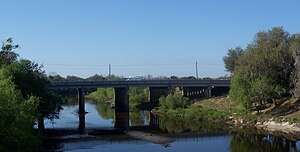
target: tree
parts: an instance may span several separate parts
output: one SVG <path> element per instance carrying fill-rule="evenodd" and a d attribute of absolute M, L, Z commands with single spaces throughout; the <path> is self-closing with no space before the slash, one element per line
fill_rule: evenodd
<path fill-rule="evenodd" d="M 16 89 L 16 87 L 13 83 L 9 77 L 4 79 L 0 79 L 0 121 L 0 151 L 33 151 L 37 145 L 37 139 L 33 133 L 33 127 L 35 119 L 35 115 L 37 107 L 38 98 L 31 96 L 27 101 L 23 98 L 20 90 Z"/>
<path fill-rule="evenodd" d="M 28 60 L 23 59 L 18 61 L 17 59 L 18 55 L 13 50 L 20 46 L 13 44 L 12 38 L 9 38 L 6 43 L 2 45 L 2 53 L 0 57 L 3 64 L 0 68 L 0 79 L 4 79 L 11 78 L 11 80 L 15 85 L 16 89 L 20 90 L 22 96 L 25 100 L 29 100 L 32 95 L 39 98 L 38 103 L 36 117 L 39 117 L 39 128 L 44 128 L 43 118 L 47 118 L 52 119 L 58 117 L 58 113 L 61 108 L 60 104 L 62 100 L 54 94 L 48 91 L 47 88 L 50 83 L 47 78 L 45 72 L 41 69 L 44 67 Z"/>
<path fill-rule="evenodd" d="M 295 98 L 299 98 L 300 96 L 300 34 L 295 34 L 291 36 L 291 46 L 290 48 L 293 53 L 293 57 L 295 61 L 294 63 L 294 67 L 295 67 L 293 72 L 292 85 L 294 87 L 293 92 L 293 94 Z"/>
<path fill-rule="evenodd" d="M 67 81 L 80 81 L 85 79 L 75 76 L 72 76 L 68 75 L 66 78 Z"/>
<path fill-rule="evenodd" d="M 161 107 L 165 109 L 174 109 L 172 110 L 179 108 L 185 108 L 188 104 L 189 99 L 185 97 L 184 98 L 180 92 L 176 92 L 173 94 L 169 94 L 168 96 L 164 97 L 164 96 L 159 99 L 159 103 L 160 107 Z"/>
<path fill-rule="evenodd" d="M 290 84 L 293 71 L 294 65 L 293 53 L 290 48 L 291 44 L 291 38 L 288 33 L 284 31 L 282 27 L 275 27 L 270 30 L 266 32 L 258 32 L 253 42 L 249 44 L 242 56 L 239 57 L 235 65 L 233 78 L 231 83 L 231 87 L 230 96 L 235 100 L 244 104 L 248 109 L 251 103 L 258 102 L 263 99 L 270 98 L 279 98 L 285 96 L 290 96 L 291 88 Z"/>
<path fill-rule="evenodd" d="M 86 79 L 87 80 L 94 80 L 98 81 L 105 80 L 105 78 L 101 75 L 96 74 Z"/>
<path fill-rule="evenodd" d="M 244 51 L 241 47 L 235 47 L 237 48 L 232 48 L 228 50 L 227 55 L 228 56 L 224 56 L 223 59 L 225 65 L 226 71 L 231 72 L 229 73 L 233 73 L 236 66 L 237 60 L 243 55 Z"/>
<path fill-rule="evenodd" d="M 16 53 L 11 50 L 13 50 L 20 47 L 18 46 L 20 45 L 15 45 L 13 42 L 12 38 L 8 38 L 5 43 L 3 43 L 1 48 L 0 55 L 0 67 L 4 65 L 8 65 L 14 63 L 12 62 L 16 62 L 18 57 L 18 53 L 17 55 Z"/>
<path fill-rule="evenodd" d="M 49 80 L 52 81 L 65 81 L 65 78 L 64 78 L 55 72 L 50 72 L 48 75 Z"/>
<path fill-rule="evenodd" d="M 0 69 L 0 79 L 5 79 L 10 77 L 16 88 L 21 91 L 22 97 L 27 100 L 31 96 L 35 96 L 40 98 L 37 109 L 39 114 L 35 116 L 39 118 L 39 128 L 44 128 L 43 118 L 53 119 L 58 117 L 58 114 L 61 108 L 60 103 L 63 101 L 53 93 L 49 92 L 47 88 L 50 83 L 47 78 L 44 71 L 42 70 L 42 66 L 40 66 L 36 63 L 32 62 L 28 60 L 23 60 L 23 59 L 18 62 L 15 62 Z"/>

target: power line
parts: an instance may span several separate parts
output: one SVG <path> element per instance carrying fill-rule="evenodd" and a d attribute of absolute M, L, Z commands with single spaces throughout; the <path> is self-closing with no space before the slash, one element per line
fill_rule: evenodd
<path fill-rule="evenodd" d="M 109 64 L 109 66 L 120 67 L 139 67 L 156 66 L 178 66 L 189 65 L 193 65 L 196 63 L 194 62 L 183 62 L 181 63 L 158 63 L 140 64 Z M 86 67 L 86 66 L 103 67 L 107 67 L 107 63 L 106 65 L 102 64 L 87 64 L 63 63 L 45 63 L 42 65 L 47 66 L 82 66 Z M 195 61 L 198 63 L 196 64 L 205 65 L 214 65 L 219 66 L 217 65 L 222 65 L 224 64 L 213 63 L 201 62 Z"/>

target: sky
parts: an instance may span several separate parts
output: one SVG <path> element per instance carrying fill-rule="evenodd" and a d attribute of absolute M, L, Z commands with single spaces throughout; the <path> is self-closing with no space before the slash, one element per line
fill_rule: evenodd
<path fill-rule="evenodd" d="M 15 51 L 19 54 L 21 58 L 28 59 L 43 65 L 46 73 L 51 74 L 56 73 L 62 76 L 73 75 L 85 78 L 96 74 L 108 76 L 108 65 L 111 64 L 113 74 L 127 77 L 133 75 L 171 76 L 196 76 L 196 61 L 198 65 L 199 77 L 218 77 L 227 74 L 224 67 L 223 58 L 229 49 L 239 46 L 243 48 L 252 42 L 257 32 L 269 30 L 273 27 L 282 26 L 289 34 L 300 33 L 300 1 L 296 0 L 202 0 L 25 0 L 0 0 L 0 40 L 2 44 L 7 38 L 12 37 L 15 44 L 22 46 Z"/>

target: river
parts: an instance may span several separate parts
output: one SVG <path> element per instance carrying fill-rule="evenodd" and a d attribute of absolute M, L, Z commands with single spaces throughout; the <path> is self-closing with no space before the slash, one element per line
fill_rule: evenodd
<path fill-rule="evenodd" d="M 49 139 L 46 139 L 43 144 L 44 146 L 43 151 L 58 151 L 81 152 L 97 152 L 101 151 L 106 152 L 125 151 L 136 152 L 134 151 L 156 152 L 165 151 L 163 152 L 200 151 L 236 152 L 243 151 L 260 151 L 264 152 L 285 151 L 300 151 L 299 144 L 296 140 L 289 140 L 279 136 L 274 136 L 263 134 L 251 133 L 247 131 L 235 132 L 225 129 L 221 126 L 206 124 L 201 124 L 201 122 L 185 122 L 181 120 L 172 120 L 168 118 L 159 118 L 159 126 L 154 126 L 151 122 L 152 119 L 148 111 L 132 110 L 129 114 L 129 123 L 133 130 L 137 129 L 138 133 L 142 133 L 142 137 L 146 136 L 143 138 L 132 136 L 114 129 L 115 120 L 114 119 L 114 110 L 107 105 L 90 101 L 86 101 L 86 111 L 88 112 L 85 116 L 85 128 L 83 133 L 78 133 L 79 123 L 79 117 L 77 113 L 78 106 L 70 104 L 63 106 L 63 109 L 60 113 L 59 119 L 52 121 L 46 121 L 45 127 L 50 130 L 55 130 L 55 135 L 50 135 Z M 112 132 L 101 132 L 101 134 L 94 135 L 88 134 L 100 130 L 112 130 Z M 64 130 L 64 134 L 56 134 L 60 130 Z M 166 141 L 159 141 L 166 139 Z"/>

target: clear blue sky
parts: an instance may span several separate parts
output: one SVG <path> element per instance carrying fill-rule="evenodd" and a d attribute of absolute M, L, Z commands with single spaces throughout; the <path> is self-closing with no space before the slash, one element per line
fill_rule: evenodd
<path fill-rule="evenodd" d="M 108 75 L 108 64 L 112 64 L 112 73 L 125 76 L 134 75 L 140 75 L 169 76 L 173 75 L 182 76 L 195 75 L 195 61 L 199 61 L 199 77 L 218 77 L 226 74 L 222 59 L 229 48 L 240 46 L 244 48 L 251 42 L 258 31 L 268 30 L 275 26 L 282 26 L 290 33 L 300 32 L 300 1 L 296 0 L 251 0 L 246 1 L 236 0 L 107 0 L 0 0 L 0 38 L 2 42 L 9 37 L 13 37 L 15 43 L 22 47 L 16 51 L 21 57 L 32 60 L 43 65 L 47 73 L 56 72 L 62 76 L 71 75 L 86 77 L 96 74 Z"/>

